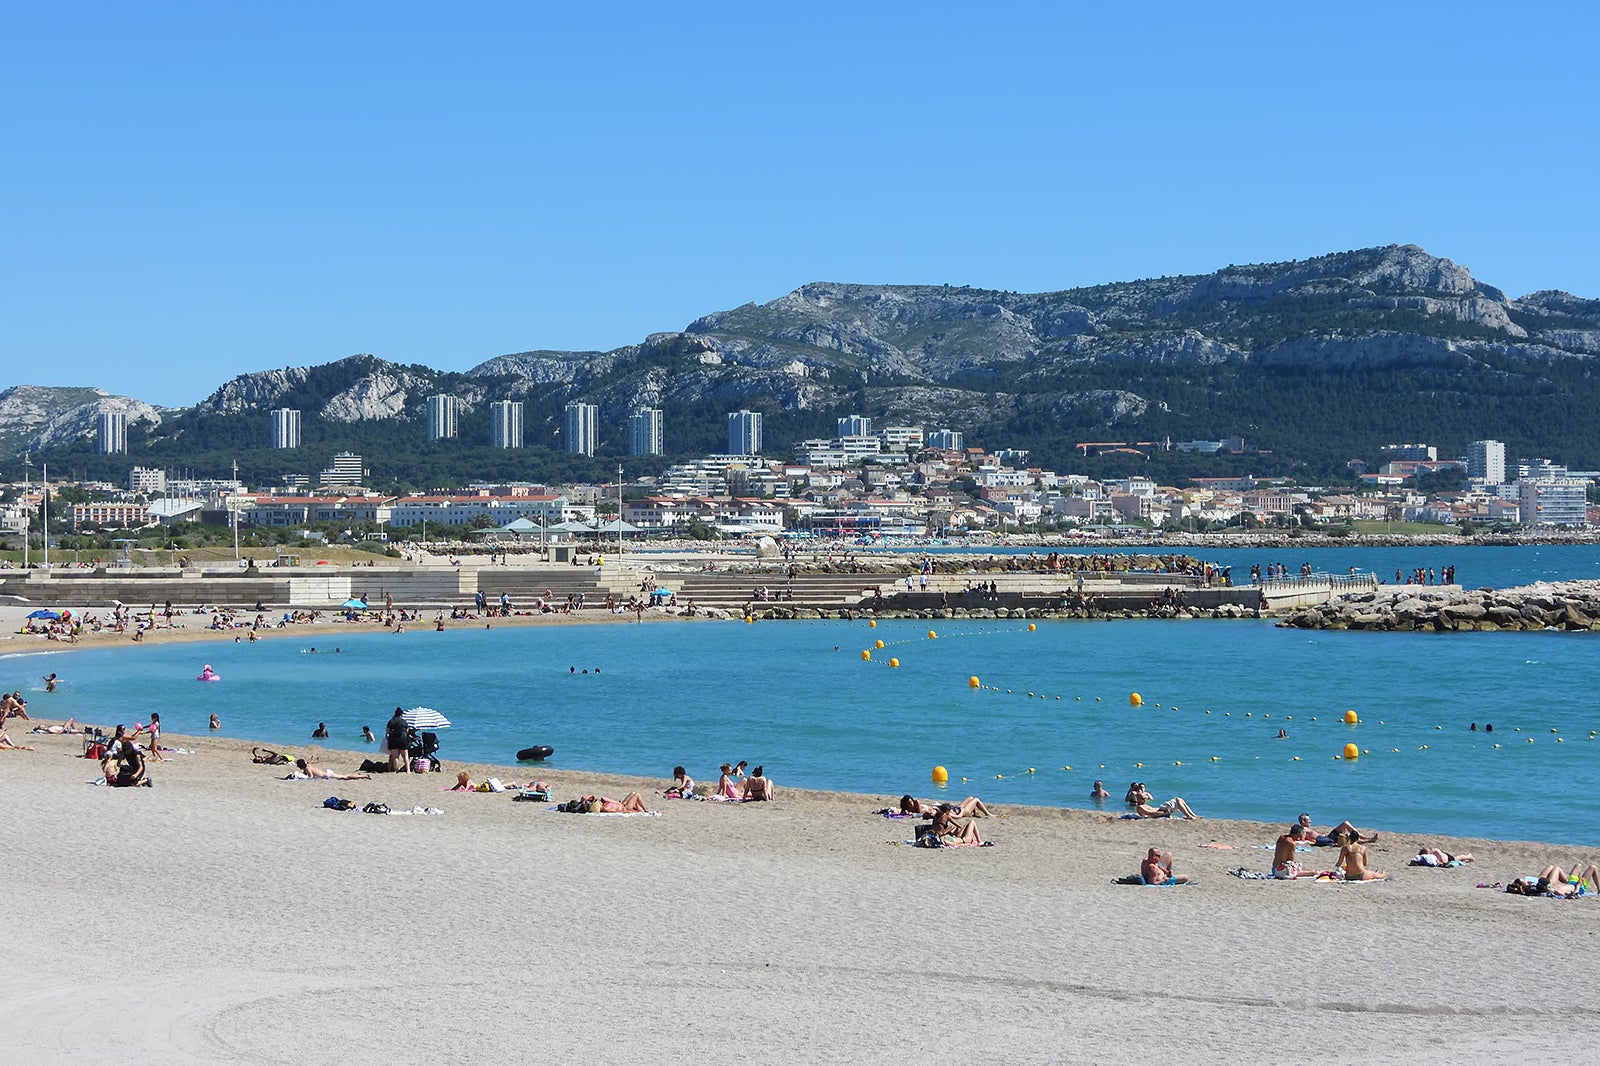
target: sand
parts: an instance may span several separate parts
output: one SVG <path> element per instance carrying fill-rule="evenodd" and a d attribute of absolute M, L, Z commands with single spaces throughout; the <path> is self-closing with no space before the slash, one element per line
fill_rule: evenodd
<path fill-rule="evenodd" d="M 0 801 L 12 817 L 5 837 L 7 922 L 0 1018 L 8 1061 L 50 1065 L 109 1057 L 121 1063 L 838 1062 L 1255 1062 L 1314 1056 L 1374 1061 L 1461 1062 L 1532 1053 L 1588 1051 L 1600 1008 L 1591 967 L 1600 900 L 1525 899 L 1473 886 L 1595 856 L 1536 844 L 1430 839 L 1480 860 L 1451 871 L 1405 867 L 1422 837 L 1382 834 L 1371 855 L 1394 879 L 1373 885 L 1239 881 L 1227 869 L 1267 867 L 1277 826 L 1225 821 L 1118 821 L 1112 813 L 1013 808 L 978 825 L 996 847 L 932 851 L 888 843 L 909 839 L 912 825 L 872 814 L 895 798 L 781 790 L 776 803 L 738 806 L 661 799 L 665 784 L 543 770 L 557 797 L 644 790 L 661 817 L 569 816 L 502 795 L 441 793 L 453 774 L 381 776 L 366 782 L 291 782 L 248 759 L 249 742 L 220 736 L 165 738 L 193 752 L 152 766 L 153 789 L 96 788 L 78 737 L 32 736 L 13 726 L 12 736 L 38 752 L 0 752 Z M 1154 844 L 1169 849 L 1197 885 L 1161 889 L 1112 885 Z M 371 815 L 323 810 L 327 795 L 442 808 L 443 815 Z M 526 778 L 527 770 L 467 766 L 476 777 Z M 352 770 L 360 756 L 328 751 L 325 765 Z M 1331 865 L 1326 849 L 1303 858 Z"/>

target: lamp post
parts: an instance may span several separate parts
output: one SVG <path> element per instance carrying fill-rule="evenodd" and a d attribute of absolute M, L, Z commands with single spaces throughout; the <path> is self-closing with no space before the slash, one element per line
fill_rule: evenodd
<path fill-rule="evenodd" d="M 48 471 L 48 463 L 43 463 L 42 468 L 42 479 L 43 501 L 42 505 L 43 567 L 49 569 L 49 557 L 50 537 L 48 507 L 49 492 Z"/>
<path fill-rule="evenodd" d="M 617 469 L 618 489 L 618 549 L 619 563 L 623 552 L 623 529 L 622 525 L 623 493 L 622 481 L 623 467 L 619 464 Z"/>

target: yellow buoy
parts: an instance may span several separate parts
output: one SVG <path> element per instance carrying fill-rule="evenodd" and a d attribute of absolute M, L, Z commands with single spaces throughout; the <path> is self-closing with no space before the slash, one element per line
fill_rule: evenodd
<path fill-rule="evenodd" d="M 871 661 L 871 651 L 867 649 L 863 649 L 861 653 L 861 657 L 863 661 Z"/>
<path fill-rule="evenodd" d="M 1036 632 L 1036 624 L 1030 622 L 1027 627 L 1027 631 L 1032 632 Z"/>
<path fill-rule="evenodd" d="M 900 661 L 896 658 L 892 657 L 889 661 L 889 665 L 893 668 L 898 668 L 900 665 Z"/>
<path fill-rule="evenodd" d="M 1296 757 L 1293 757 L 1292 761 L 1301 761 L 1301 758 L 1298 756 L 1294 756 Z"/>
<path fill-rule="evenodd" d="M 1217 762 L 1219 761 L 1219 757 L 1215 756 L 1211 756 L 1213 757 L 1210 757 L 1212 762 Z"/>
<path fill-rule="evenodd" d="M 1135 764 L 1136 768 L 1143 768 L 1143 764 L 1142 762 L 1138 762 Z"/>
<path fill-rule="evenodd" d="M 1068 771 L 1072 770 L 1070 765 L 1067 765 L 1062 767 L 1063 772 L 1064 771 Z"/>
<path fill-rule="evenodd" d="M 930 630 L 927 635 L 928 635 L 928 639 L 937 639 L 937 635 L 936 631 Z"/>
<path fill-rule="evenodd" d="M 747 624 L 753 623 L 753 617 L 747 614 L 744 618 L 744 622 Z"/>
<path fill-rule="evenodd" d="M 884 641 L 880 639 L 874 642 L 874 647 L 879 650 L 883 649 L 885 645 Z"/>
<path fill-rule="evenodd" d="M 869 628 L 877 628 L 877 620 L 869 620 Z"/>
<path fill-rule="evenodd" d="M 968 684 L 970 688 L 976 689 L 980 687 L 980 679 L 976 676 L 971 676 L 968 680 Z"/>
<path fill-rule="evenodd" d="M 1181 766 L 1183 765 L 1181 760 L 1178 760 L 1174 762 L 1175 767 L 1176 766 Z"/>
<path fill-rule="evenodd" d="M 1139 692 L 1132 692 L 1129 697 L 1129 702 L 1131 706 L 1141 706 L 1143 702 L 1142 697 Z"/>
<path fill-rule="evenodd" d="M 1354 709 L 1349 709 L 1344 713 L 1343 720 L 1346 724 L 1358 724 L 1359 717 Z"/>
<path fill-rule="evenodd" d="M 947 769 L 941 765 L 938 765 L 933 768 L 931 776 L 934 784 L 940 785 L 947 784 L 949 775 Z"/>

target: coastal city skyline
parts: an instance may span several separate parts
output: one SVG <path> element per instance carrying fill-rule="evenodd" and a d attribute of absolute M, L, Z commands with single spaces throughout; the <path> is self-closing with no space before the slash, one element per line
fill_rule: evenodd
<path fill-rule="evenodd" d="M 1032 292 L 1304 257 L 1342 248 L 1413 242 L 1463 264 L 1515 295 L 1552 287 L 1600 297 L 1586 180 L 1593 161 L 1580 43 L 1594 35 L 1595 12 L 1563 4 L 1509 24 L 1488 4 L 1468 4 L 1450 19 L 1385 8 L 1383 47 L 1373 46 L 1367 19 L 1287 10 L 1264 22 L 1236 13 L 1169 12 L 1160 19 L 1028 5 L 976 19 L 950 5 L 905 13 L 850 9 L 850 34 L 823 8 L 806 18 L 629 8 L 625 18 L 487 4 L 471 22 L 407 12 L 375 28 L 357 9 L 317 9 L 317 34 L 300 33 L 293 5 L 269 21 L 241 11 L 100 8 L 87 20 L 47 8 L 14 11 L 13 37 L 26 43 L 3 76 L 25 107 L 12 128 L 17 157 L 41 161 L 7 176 L 20 213 L 4 278 L 15 300 L 3 348 L 12 384 L 89 385 L 175 407 L 195 403 L 219 376 L 365 353 L 462 369 L 499 354 L 536 349 L 607 350 L 720 310 L 773 299 L 809 281 L 947 283 Z M 1439 180 L 1462 150 L 1493 132 L 1563 148 L 1549 165 L 1530 169 L 1505 152 L 1475 153 L 1469 180 Z M 1452 71 L 1479 71 L 1470 106 L 1452 103 Z M 1300 73 L 1321 64 L 1345 71 L 1338 94 Z M 706 166 L 639 166 L 687 152 L 706 156 Z M 1234 107 L 1185 107 L 1194 86 Z M 590 78 L 590 49 L 604 43 L 605 78 Z M 116 182 L 98 161 L 117 158 Z"/>

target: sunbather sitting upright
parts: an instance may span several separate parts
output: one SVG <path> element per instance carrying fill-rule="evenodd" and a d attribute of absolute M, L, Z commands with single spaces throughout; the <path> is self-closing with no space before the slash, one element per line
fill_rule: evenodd
<path fill-rule="evenodd" d="M 1141 864 L 1140 875 L 1146 885 L 1155 886 L 1182 884 L 1188 883 L 1189 879 L 1187 875 L 1176 875 L 1173 868 L 1173 860 L 1170 852 L 1164 852 L 1157 848 L 1153 847 L 1148 850 L 1147 855 Z"/>
<path fill-rule="evenodd" d="M 746 802 L 757 801 L 769 801 L 775 799 L 775 787 L 770 779 L 764 778 L 763 767 L 758 766 L 748 778 L 743 783 L 741 794 L 741 799 Z"/>
<path fill-rule="evenodd" d="M 1373 870 L 1367 867 L 1368 855 L 1366 846 L 1360 842 L 1359 836 L 1352 828 L 1340 834 L 1341 840 L 1340 853 L 1335 863 L 1335 869 L 1343 871 L 1346 881 L 1366 881 L 1387 879 L 1387 872 L 1383 870 Z"/>
<path fill-rule="evenodd" d="M 733 768 L 730 764 L 725 763 L 720 765 L 720 776 L 716 788 L 715 795 L 726 800 L 742 800 L 742 789 L 732 776 Z"/>
<path fill-rule="evenodd" d="M 933 815 L 932 831 L 943 843 L 979 845 L 983 843 L 975 823 L 971 821 L 962 822 L 957 817 L 955 807 L 949 803 L 941 803 Z"/>
<path fill-rule="evenodd" d="M 1301 842 L 1301 837 L 1298 831 L 1298 823 L 1289 827 L 1285 834 L 1281 835 L 1276 842 L 1272 867 L 1272 876 L 1276 879 L 1293 879 L 1311 872 L 1300 865 L 1294 858 L 1297 844 Z"/>

